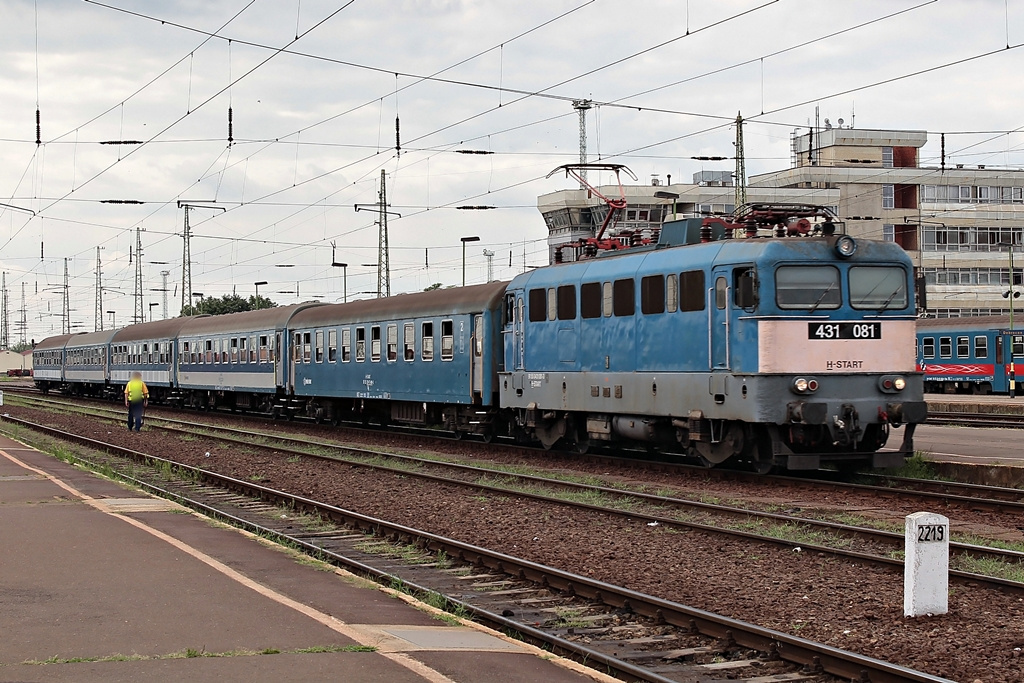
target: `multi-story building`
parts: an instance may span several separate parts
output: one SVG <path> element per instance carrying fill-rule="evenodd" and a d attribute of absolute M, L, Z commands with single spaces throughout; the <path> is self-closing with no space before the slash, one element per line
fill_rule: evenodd
<path fill-rule="evenodd" d="M 983 165 L 967 168 L 960 164 L 920 166 L 920 150 L 929 139 L 926 131 L 896 131 L 831 128 L 794 136 L 791 168 L 751 177 L 747 189 L 748 202 L 792 202 L 832 206 L 852 236 L 897 241 L 911 256 L 925 285 L 926 316 L 939 317 L 1006 313 L 1010 305 L 1010 259 L 1014 256 L 1013 290 L 1022 284 L 1024 233 L 1024 171 Z M 679 217 L 732 211 L 733 191 L 730 173 L 696 174 L 691 185 L 626 186 L 628 208 L 622 228 L 658 227 L 674 210 Z M 603 218 L 604 205 L 598 197 L 588 197 L 586 190 L 569 190 L 541 196 L 537 203 L 549 227 L 549 247 L 590 234 Z M 617 187 L 600 187 L 601 193 L 617 193 Z"/>

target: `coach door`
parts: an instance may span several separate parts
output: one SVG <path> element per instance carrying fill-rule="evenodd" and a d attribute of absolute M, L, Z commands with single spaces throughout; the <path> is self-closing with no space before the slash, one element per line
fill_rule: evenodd
<path fill-rule="evenodd" d="M 281 358 L 282 348 L 282 336 L 281 332 L 277 332 L 274 340 L 275 346 L 271 353 L 274 364 L 276 386 L 281 388 L 284 384 L 284 366 Z"/>
<path fill-rule="evenodd" d="M 486 342 L 484 319 L 483 315 L 478 314 L 473 317 L 474 327 L 472 338 L 471 360 L 472 388 L 474 394 L 482 394 L 484 386 L 484 360 L 483 356 Z"/>
<path fill-rule="evenodd" d="M 728 370 L 730 365 L 729 331 L 730 303 L 729 268 L 722 267 L 713 269 L 713 282 L 708 291 L 708 310 L 709 322 L 708 337 L 710 366 L 710 370 Z"/>

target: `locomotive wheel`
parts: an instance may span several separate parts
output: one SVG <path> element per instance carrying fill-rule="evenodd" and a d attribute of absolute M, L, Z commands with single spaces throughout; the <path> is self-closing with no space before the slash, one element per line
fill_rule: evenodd
<path fill-rule="evenodd" d="M 697 452 L 702 461 L 708 467 L 719 464 L 743 451 L 745 441 L 742 427 L 734 423 L 728 425 L 721 439 L 717 443 L 699 442 L 695 444 Z"/>

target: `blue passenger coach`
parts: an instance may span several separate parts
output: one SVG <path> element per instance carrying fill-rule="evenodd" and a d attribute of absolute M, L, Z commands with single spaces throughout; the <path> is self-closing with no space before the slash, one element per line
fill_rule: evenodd
<path fill-rule="evenodd" d="M 109 355 L 110 341 L 117 330 L 109 330 L 75 334 L 68 339 L 65 346 L 65 380 L 68 393 L 96 396 L 103 395 L 111 391 L 109 379 Z"/>
<path fill-rule="evenodd" d="M 490 436 L 494 411 L 481 409 L 495 407 L 496 375 L 500 361 L 501 300 L 506 283 L 498 282 L 462 288 L 448 289 L 318 307 L 298 312 L 291 321 L 291 390 L 296 400 L 305 401 L 304 411 L 321 421 L 355 417 L 368 421 L 443 424 L 457 432 L 479 432 Z"/>
<path fill-rule="evenodd" d="M 33 350 L 33 374 L 35 386 L 45 393 L 62 387 L 64 383 L 65 353 L 64 347 L 71 334 L 65 334 L 50 337 L 39 342 Z"/>
<path fill-rule="evenodd" d="M 886 442 L 889 426 L 924 420 L 921 382 L 913 357 L 915 320 L 910 260 L 898 245 L 839 237 L 725 240 L 675 247 L 664 241 L 657 247 L 530 271 L 513 280 L 506 295 L 505 368 L 499 377 L 502 406 L 515 409 L 517 425 L 549 447 L 561 439 L 585 449 L 591 441 L 621 439 L 684 444 L 711 465 L 736 456 L 764 467 L 815 468 L 823 460 L 859 462 Z M 874 466 L 902 463 L 902 453 L 876 453 Z"/>
<path fill-rule="evenodd" d="M 272 411 L 283 394 L 286 382 L 288 336 L 286 331 L 290 318 L 299 311 L 322 304 L 307 303 L 222 315 L 190 318 L 180 330 L 177 343 L 178 393 L 174 400 L 185 405 L 210 409 L 220 406 L 244 410 Z"/>
<path fill-rule="evenodd" d="M 919 369 L 924 373 L 925 391 L 939 393 L 1007 394 L 1009 390 L 1010 364 L 1012 351 L 1016 380 L 1019 384 L 1024 366 L 1024 330 L 1017 328 L 1011 333 L 1010 316 L 978 316 L 960 318 L 922 319 L 917 322 L 917 356 Z M 1024 311 L 1016 324 L 1024 323 Z"/>
<path fill-rule="evenodd" d="M 182 317 L 133 325 L 118 330 L 110 339 L 110 366 L 109 379 L 112 385 L 123 387 L 129 380 L 133 372 L 139 372 L 149 388 L 151 399 L 157 402 L 165 401 L 172 395 L 177 379 L 174 359 L 175 341 L 181 326 L 190 319 Z"/>

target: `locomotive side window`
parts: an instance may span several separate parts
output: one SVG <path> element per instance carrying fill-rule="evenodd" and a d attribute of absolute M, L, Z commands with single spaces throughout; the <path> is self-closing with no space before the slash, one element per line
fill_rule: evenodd
<path fill-rule="evenodd" d="M 752 267 L 735 268 L 733 272 L 734 302 L 738 308 L 751 309 L 755 307 L 757 303 L 756 296 L 756 273 Z"/>
<path fill-rule="evenodd" d="M 379 325 L 371 326 L 371 362 L 379 362 L 381 357 L 381 329 Z"/>
<path fill-rule="evenodd" d="M 516 323 L 515 312 L 515 304 L 516 298 L 514 294 L 508 294 L 505 299 L 505 306 L 503 314 L 504 318 L 503 321 L 503 325 L 510 325 Z"/>
<path fill-rule="evenodd" d="M 387 327 L 387 359 L 389 362 L 397 360 L 397 339 L 398 337 L 396 324 L 389 324 Z"/>
<path fill-rule="evenodd" d="M 576 290 L 575 285 L 565 285 L 557 287 L 557 316 L 558 320 L 575 320 L 576 316 Z"/>
<path fill-rule="evenodd" d="M 352 343 L 351 334 L 351 328 L 342 328 L 341 335 L 341 359 L 343 363 L 351 362 L 351 341 Z"/>
<path fill-rule="evenodd" d="M 862 309 L 902 309 L 907 306 L 908 300 L 906 281 L 906 272 L 900 267 L 856 266 L 850 268 L 849 276 L 850 294 L 850 302 L 853 308 Z"/>
<path fill-rule="evenodd" d="M 356 335 L 356 349 L 355 354 L 357 363 L 365 361 L 366 344 L 365 339 L 365 327 L 359 327 L 355 329 Z"/>
<path fill-rule="evenodd" d="M 987 337 L 983 336 L 975 336 L 974 341 L 975 357 L 978 359 L 986 359 L 988 356 L 988 350 Z"/>
<path fill-rule="evenodd" d="M 726 279 L 722 277 L 717 277 L 715 284 L 715 305 L 717 309 L 722 310 L 726 308 L 727 302 L 728 285 Z"/>
<path fill-rule="evenodd" d="M 557 294 L 555 288 L 547 288 L 547 320 L 552 321 L 556 319 L 557 315 Z"/>
<path fill-rule="evenodd" d="M 678 293 L 677 278 L 675 274 L 669 274 L 666 278 L 665 282 L 666 296 L 666 310 L 671 313 L 676 311 L 678 307 Z"/>
<path fill-rule="evenodd" d="M 537 322 L 546 320 L 546 290 L 542 289 L 532 289 L 529 293 L 529 322 Z"/>
<path fill-rule="evenodd" d="M 952 337 L 939 337 L 939 350 L 940 358 L 952 358 Z"/>
<path fill-rule="evenodd" d="M 404 358 L 406 361 L 410 361 L 414 360 L 415 354 L 415 327 L 413 323 L 404 323 Z"/>
<path fill-rule="evenodd" d="M 329 363 L 333 363 L 337 362 L 337 330 L 333 328 L 328 331 L 328 354 L 327 359 Z"/>
<path fill-rule="evenodd" d="M 317 330 L 315 333 L 315 363 L 322 363 L 324 359 L 324 330 Z"/>
<path fill-rule="evenodd" d="M 611 282 L 603 282 L 602 297 L 602 308 L 604 317 L 609 317 L 612 315 L 613 307 L 613 287 Z"/>
<path fill-rule="evenodd" d="M 700 311 L 704 310 L 706 297 L 705 292 L 705 273 L 701 270 L 681 272 L 679 277 L 680 291 L 680 303 L 679 310 L 683 312 L 696 311 Z"/>
<path fill-rule="evenodd" d="M 601 317 L 602 304 L 601 283 L 594 282 L 582 284 L 580 290 L 580 301 L 581 317 L 585 319 L 592 319 Z"/>
<path fill-rule="evenodd" d="M 664 276 L 661 275 L 645 276 L 641 280 L 641 312 L 648 315 L 664 313 L 665 309 L 665 283 Z"/>
<path fill-rule="evenodd" d="M 775 273 L 777 306 L 784 309 L 808 309 L 812 311 L 819 309 L 834 309 L 839 307 L 842 299 L 841 295 L 838 269 L 833 266 L 780 266 Z"/>
<path fill-rule="evenodd" d="M 421 326 L 421 360 L 426 361 L 432 361 L 434 353 L 434 343 L 433 322 L 424 322 Z"/>
<path fill-rule="evenodd" d="M 970 350 L 969 337 L 965 336 L 957 336 L 957 358 L 966 358 L 970 357 Z"/>
<path fill-rule="evenodd" d="M 632 316 L 635 312 L 635 281 L 631 278 L 614 281 L 613 290 L 613 312 L 615 316 Z"/>
<path fill-rule="evenodd" d="M 935 341 L 933 337 L 923 337 L 921 342 L 922 356 L 926 359 L 933 359 L 935 356 Z"/>
<path fill-rule="evenodd" d="M 453 320 L 443 320 L 441 323 L 441 361 L 448 361 L 454 359 L 454 345 L 453 324 Z M 539 290 L 542 292 L 545 290 Z"/>

